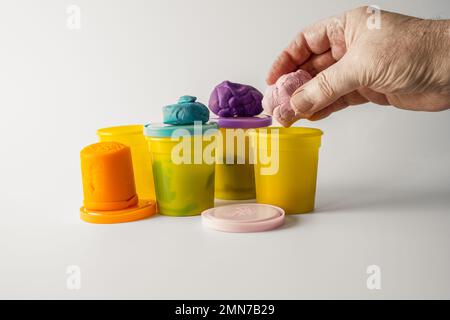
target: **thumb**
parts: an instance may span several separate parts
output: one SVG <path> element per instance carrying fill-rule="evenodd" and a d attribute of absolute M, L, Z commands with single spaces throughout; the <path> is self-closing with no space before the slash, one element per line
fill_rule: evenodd
<path fill-rule="evenodd" d="M 348 53 L 340 60 L 318 74 L 308 82 L 295 91 L 290 100 L 291 105 L 297 114 L 310 115 L 315 113 L 326 107 L 344 95 L 353 91 L 360 87 L 358 70 L 350 60 Z"/>

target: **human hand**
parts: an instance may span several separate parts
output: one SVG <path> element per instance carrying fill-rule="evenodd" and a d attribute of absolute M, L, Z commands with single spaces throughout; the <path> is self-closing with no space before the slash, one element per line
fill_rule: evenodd
<path fill-rule="evenodd" d="M 303 30 L 280 55 L 272 65 L 267 78 L 267 84 L 272 85 L 281 75 L 302 69 L 310 73 L 314 78 L 296 90 L 290 99 L 290 106 L 294 112 L 286 112 L 293 116 L 282 124 L 288 126 L 300 119 L 319 120 L 348 106 L 371 102 L 382 105 L 391 105 L 399 108 L 420 111 L 440 111 L 450 108 L 450 20 L 425 20 L 380 10 L 379 28 L 369 28 L 368 21 L 373 8 L 361 7 L 319 22 Z"/>

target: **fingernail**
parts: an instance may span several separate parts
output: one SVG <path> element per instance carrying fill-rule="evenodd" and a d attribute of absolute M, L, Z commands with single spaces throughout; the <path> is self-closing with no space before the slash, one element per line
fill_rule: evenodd
<path fill-rule="evenodd" d="M 294 110 L 298 113 L 304 113 L 302 114 L 309 113 L 306 111 L 309 111 L 313 106 L 313 105 L 309 100 L 306 95 L 304 91 L 299 91 L 299 92 L 292 96 L 290 100 L 291 105 Z"/>
<path fill-rule="evenodd" d="M 276 119 L 282 126 L 288 128 L 286 127 L 290 127 L 293 123 L 292 121 L 286 119 L 280 118 L 276 118 Z"/>

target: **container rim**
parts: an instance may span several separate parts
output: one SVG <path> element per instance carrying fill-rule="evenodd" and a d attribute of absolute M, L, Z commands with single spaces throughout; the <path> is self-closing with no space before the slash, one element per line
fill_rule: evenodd
<path fill-rule="evenodd" d="M 97 135 L 102 136 L 112 136 L 133 135 L 142 135 L 143 131 L 144 125 L 140 124 L 133 124 L 131 125 L 123 125 L 108 127 L 102 128 L 97 130 Z"/>
<path fill-rule="evenodd" d="M 189 136 L 199 135 L 199 133 L 203 135 L 210 130 L 217 132 L 218 126 L 216 122 L 209 122 L 199 125 L 201 130 L 202 131 L 198 132 L 196 130 L 197 127 L 194 125 L 172 125 L 160 123 L 152 123 L 144 125 L 144 136 L 149 137 L 166 138 L 170 138 L 175 131 L 180 129 L 184 131 Z"/>
<path fill-rule="evenodd" d="M 310 137 L 319 137 L 323 135 L 323 131 L 319 129 L 315 128 L 305 127 L 288 127 L 290 128 L 282 127 L 268 127 L 266 128 L 261 128 L 250 133 L 250 135 L 267 136 L 271 134 L 271 130 L 275 129 L 279 129 L 279 138 Z"/>

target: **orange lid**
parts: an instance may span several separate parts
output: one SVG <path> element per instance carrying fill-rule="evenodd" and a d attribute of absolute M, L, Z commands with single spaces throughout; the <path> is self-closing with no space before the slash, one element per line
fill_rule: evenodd
<path fill-rule="evenodd" d="M 84 207 L 80 208 L 80 217 L 83 221 L 91 223 L 103 224 L 107 224 L 129 222 L 138 220 L 146 218 L 155 214 L 156 212 L 156 202 L 149 200 L 139 200 L 138 204 L 132 207 L 121 210 L 109 211 L 90 211 Z"/>
<path fill-rule="evenodd" d="M 152 201 L 139 201 L 136 192 L 130 147 L 117 142 L 100 142 L 88 146 L 83 149 L 80 154 L 84 197 L 84 206 L 81 210 L 81 217 L 84 221 L 99 223 L 110 223 L 123 222 L 135 220 L 151 215 L 155 212 L 155 203 Z"/>

